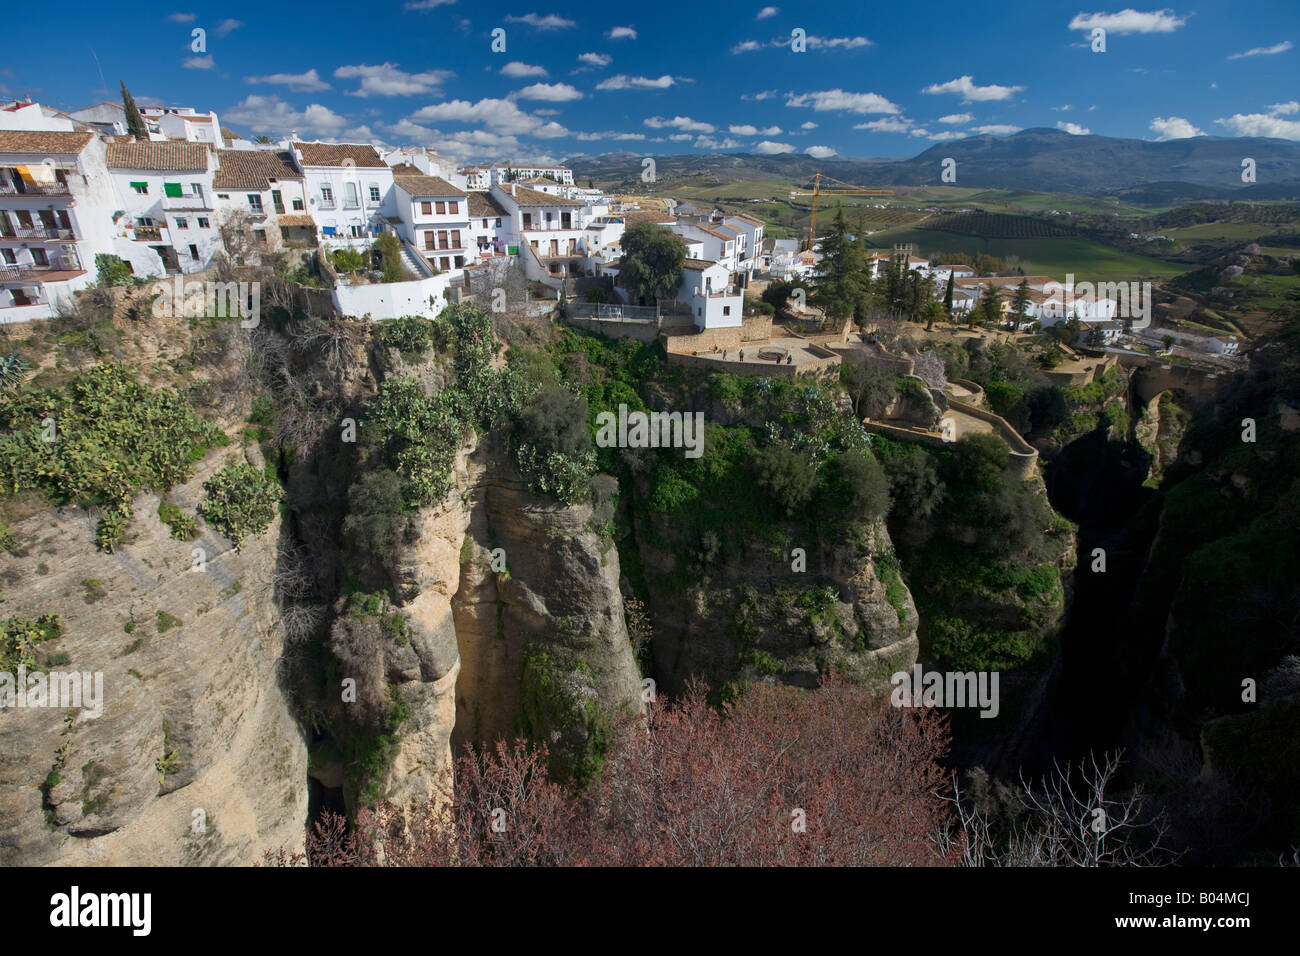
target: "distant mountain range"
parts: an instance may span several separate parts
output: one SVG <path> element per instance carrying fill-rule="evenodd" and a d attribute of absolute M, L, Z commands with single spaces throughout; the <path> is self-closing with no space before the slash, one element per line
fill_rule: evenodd
<path fill-rule="evenodd" d="M 1163 203 L 1221 198 L 1248 199 L 1300 199 L 1300 143 L 1268 138 L 1226 138 L 1205 136 L 1162 142 L 1073 134 L 1039 127 L 1006 136 L 983 135 L 941 143 L 909 159 L 814 159 L 803 154 L 762 155 L 727 153 L 655 157 L 657 178 L 684 177 L 723 182 L 777 178 L 804 182 L 816 171 L 861 186 L 909 186 L 940 185 L 943 159 L 955 159 L 957 186 L 1045 192 L 1116 195 L 1138 203 Z M 632 184 L 640 182 L 643 154 L 617 153 L 572 160 L 575 176 Z M 1254 159 L 1256 184 L 1242 184 L 1242 159 Z"/>

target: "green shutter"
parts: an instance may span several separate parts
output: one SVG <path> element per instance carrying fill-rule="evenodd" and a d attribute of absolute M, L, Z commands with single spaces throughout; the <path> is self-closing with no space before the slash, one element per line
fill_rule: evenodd
<path fill-rule="evenodd" d="M 147 182 L 131 182 L 130 185 L 133 189 L 147 189 Z"/>
<path fill-rule="evenodd" d="M 181 183 L 164 183 L 165 197 L 181 198 L 183 195 Z"/>

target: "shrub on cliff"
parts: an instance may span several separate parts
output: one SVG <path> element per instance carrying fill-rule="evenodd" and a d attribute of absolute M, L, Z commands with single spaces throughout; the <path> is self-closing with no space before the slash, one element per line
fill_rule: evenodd
<path fill-rule="evenodd" d="M 282 492 L 280 485 L 263 472 L 244 462 L 239 462 L 223 468 L 204 484 L 205 498 L 200 507 L 205 520 L 238 547 L 245 538 L 264 532 L 276 515 Z"/>

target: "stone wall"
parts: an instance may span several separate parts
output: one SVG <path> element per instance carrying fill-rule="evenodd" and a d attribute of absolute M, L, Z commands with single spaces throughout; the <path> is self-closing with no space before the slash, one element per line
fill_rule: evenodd
<path fill-rule="evenodd" d="M 580 329 L 613 338 L 633 339 L 647 343 L 655 341 L 659 335 L 659 324 L 652 320 L 619 320 L 580 318 L 571 317 L 566 319 L 565 323 Z"/>

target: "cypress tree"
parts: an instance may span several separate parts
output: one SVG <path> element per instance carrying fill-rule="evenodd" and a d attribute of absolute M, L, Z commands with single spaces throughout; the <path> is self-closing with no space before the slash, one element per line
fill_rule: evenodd
<path fill-rule="evenodd" d="M 120 81 L 121 91 L 127 123 L 128 133 L 137 140 L 149 140 L 148 132 L 145 122 L 136 105 L 132 96 L 125 86 L 124 81 Z"/>

